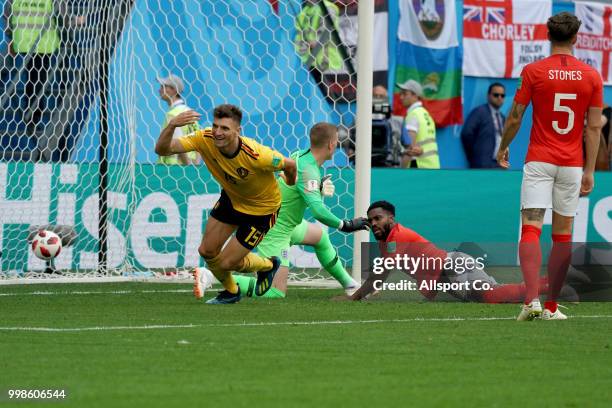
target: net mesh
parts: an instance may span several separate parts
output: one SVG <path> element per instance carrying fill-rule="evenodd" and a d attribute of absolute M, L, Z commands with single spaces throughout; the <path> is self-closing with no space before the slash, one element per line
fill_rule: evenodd
<path fill-rule="evenodd" d="M 178 164 L 160 164 L 153 148 L 161 129 L 173 109 L 182 104 L 203 114 L 200 126 L 210 125 L 213 106 L 229 102 L 241 107 L 244 114 L 242 133 L 287 155 L 296 149 L 308 147 L 308 130 L 317 121 L 330 121 L 346 129 L 354 124 L 354 68 L 347 47 L 342 45 L 354 18 L 342 20 L 353 2 L 293 1 L 260 1 L 63 0 L 5 0 L 0 63 L 1 72 L 0 149 L 0 278 L 5 280 L 57 276 L 64 278 L 102 277 L 178 279 L 195 266 L 204 264 L 197 251 L 209 211 L 218 198 L 219 187 L 200 160 L 177 158 Z M 337 194 L 325 202 L 341 219 L 351 216 L 353 180 L 345 152 L 338 150 L 326 172 L 333 174 Z M 29 248 L 32 232 L 42 227 L 59 230 L 65 246 L 52 265 L 37 259 Z M 309 249 L 292 248 L 292 280 L 315 281 L 328 278 Z M 329 235 L 346 265 L 351 257 L 351 237 L 331 230 Z M 170 99 L 161 83 L 172 75 L 180 78 L 180 103 Z"/>

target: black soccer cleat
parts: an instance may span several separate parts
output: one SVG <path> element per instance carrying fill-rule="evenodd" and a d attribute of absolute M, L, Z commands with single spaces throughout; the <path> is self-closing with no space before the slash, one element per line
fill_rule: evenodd
<path fill-rule="evenodd" d="M 263 296 L 272 286 L 273 279 L 281 264 L 280 258 L 274 256 L 269 258 L 272 262 L 272 268 L 268 271 L 262 272 L 258 272 L 257 276 L 257 280 L 255 288 L 255 292 L 256 296 Z"/>
<path fill-rule="evenodd" d="M 205 302 L 208 304 L 231 304 L 239 302 L 241 298 L 240 288 L 238 286 L 238 291 L 235 295 L 226 290 L 220 291 L 216 297 Z"/>

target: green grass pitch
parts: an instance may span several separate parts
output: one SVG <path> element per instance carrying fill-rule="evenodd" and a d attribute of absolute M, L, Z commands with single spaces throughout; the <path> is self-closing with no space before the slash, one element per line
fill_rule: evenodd
<path fill-rule="evenodd" d="M 286 300 L 245 299 L 238 305 L 209 306 L 192 298 L 189 284 L 129 283 L 0 286 L 0 406 L 115 407 L 377 407 L 381 406 L 554 407 L 610 407 L 612 397 L 612 303 L 584 303 L 568 306 L 569 321 L 514 322 L 519 306 L 460 303 L 404 302 L 386 299 L 361 303 L 333 302 L 328 298 L 343 293 L 339 290 L 291 288 Z M 51 403 L 39 401 L 15 402 L 8 399 L 8 389 L 66 389 L 67 399 Z M 24 328 L 48 328 L 35 331 Z"/>

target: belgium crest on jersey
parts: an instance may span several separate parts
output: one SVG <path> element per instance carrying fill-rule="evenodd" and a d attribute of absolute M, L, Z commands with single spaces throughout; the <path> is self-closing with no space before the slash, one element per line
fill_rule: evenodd
<path fill-rule="evenodd" d="M 236 171 L 240 178 L 245 179 L 249 174 L 249 170 L 243 167 L 240 167 L 236 169 Z"/>

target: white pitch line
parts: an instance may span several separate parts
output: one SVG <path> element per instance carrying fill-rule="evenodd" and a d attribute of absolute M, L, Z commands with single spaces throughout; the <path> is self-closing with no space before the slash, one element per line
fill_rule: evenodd
<path fill-rule="evenodd" d="M 97 295 L 101 294 L 122 295 L 128 294 L 151 293 L 192 293 L 193 289 L 175 289 L 171 290 L 127 290 L 105 291 L 44 291 L 22 292 L 16 292 L 0 293 L 0 297 L 27 296 L 51 296 L 60 295 L 64 296 L 69 295 Z M 336 288 L 316 288 L 304 287 L 298 289 L 315 289 L 319 290 L 332 289 L 340 289 L 340 287 Z M 212 291 L 217 290 L 213 288 Z"/>
<path fill-rule="evenodd" d="M 56 292 L 48 291 L 20 292 L 6 293 L 0 293 L 0 297 L 5 296 L 42 296 L 65 295 L 90 295 L 105 294 L 122 295 L 127 294 L 150 293 L 191 293 L 193 289 L 177 289 L 173 290 L 149 290 L 135 291 L 129 290 L 107 291 L 60 291 Z"/>
<path fill-rule="evenodd" d="M 47 332 L 69 332 L 92 331 L 103 331 L 126 330 L 144 330 L 165 329 L 188 328 L 202 327 L 202 325 L 185 324 L 187 325 L 156 325 L 134 326 L 108 326 L 94 327 L 72 328 L 35 327 L 0 327 L 0 331 L 24 331 Z"/>
<path fill-rule="evenodd" d="M 31 327 L 0 327 L 0 331 L 23 331 L 46 332 L 65 332 L 98 331 L 135 330 L 180 329 L 215 327 L 254 327 L 277 326 L 305 326 L 328 325 L 369 324 L 394 323 L 425 322 L 444 322 L 467 321 L 490 321 L 515 320 L 515 317 L 462 317 L 440 318 L 427 318 L 364 320 L 308 321 L 263 322 L 252 322 L 217 324 L 195 324 L 173 325 L 155 325 L 133 326 L 100 326 L 76 328 Z M 577 316 L 571 316 L 570 319 L 611 319 L 612 315 L 579 315 Z"/>

